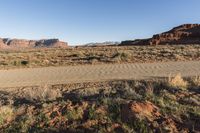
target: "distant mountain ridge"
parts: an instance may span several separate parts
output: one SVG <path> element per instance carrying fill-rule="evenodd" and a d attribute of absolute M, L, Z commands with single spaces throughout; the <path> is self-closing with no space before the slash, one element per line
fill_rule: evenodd
<path fill-rule="evenodd" d="M 1 38 L 0 39 L 0 48 L 3 49 L 8 49 L 12 48 L 10 49 L 21 48 L 32 48 L 49 47 L 60 47 L 64 48 L 68 46 L 68 43 L 67 42 L 63 42 L 58 39 L 50 39 L 34 40 L 18 39 Z"/>
<path fill-rule="evenodd" d="M 108 42 L 93 43 L 89 43 L 82 46 L 90 47 L 107 46 L 131 46 L 138 45 L 136 46 L 147 45 L 164 45 L 169 44 L 167 45 L 178 44 L 200 44 L 200 24 L 183 24 L 168 31 L 160 34 L 153 35 L 153 37 L 151 38 L 122 41 L 121 43 L 117 42 L 107 41 Z M 18 39 L 0 38 L 0 49 L 4 49 L 27 48 L 53 48 L 64 48 L 68 47 L 68 43 L 66 42 L 61 41 L 58 39 L 50 39 L 34 40 Z"/>
<path fill-rule="evenodd" d="M 127 45 L 153 45 L 176 44 L 200 44 L 200 24 L 185 24 L 181 25 L 172 29 L 172 30 L 159 34 L 154 35 L 152 38 L 143 39 L 131 40 L 121 42 L 120 46 Z"/>
<path fill-rule="evenodd" d="M 97 42 L 93 43 L 95 42 L 89 43 L 88 43 L 82 46 L 88 46 L 92 47 L 103 46 L 114 46 L 120 44 L 120 42 L 107 41 L 105 42 Z"/>

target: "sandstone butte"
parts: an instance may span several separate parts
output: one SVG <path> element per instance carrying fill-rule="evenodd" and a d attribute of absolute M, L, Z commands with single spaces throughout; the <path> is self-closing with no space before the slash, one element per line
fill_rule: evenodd
<path fill-rule="evenodd" d="M 0 38 L 0 49 L 7 49 L 24 48 L 34 48 L 51 47 L 59 47 L 64 48 L 68 46 L 69 45 L 65 42 L 59 41 L 59 39 L 49 39 L 37 40 L 33 40 L 17 39 L 12 39 L 4 38 Z"/>
<path fill-rule="evenodd" d="M 120 44 L 121 46 L 132 45 L 154 45 L 177 44 L 200 44 L 200 24 L 185 24 L 181 25 L 172 29 L 172 30 L 159 34 L 154 35 L 152 38 L 145 39 L 141 39 L 133 40 L 124 41 Z"/>

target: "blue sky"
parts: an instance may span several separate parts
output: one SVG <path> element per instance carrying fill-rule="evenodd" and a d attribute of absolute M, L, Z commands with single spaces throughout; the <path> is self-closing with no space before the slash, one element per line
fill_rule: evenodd
<path fill-rule="evenodd" d="M 153 34 L 162 32 L 184 23 L 200 23 L 200 0 L 0 0 L 0 37 L 2 37 L 32 39 L 51 38 L 58 38 L 61 40 L 66 41 L 73 45 L 91 42 L 118 41 L 141 38 L 151 37 Z"/>

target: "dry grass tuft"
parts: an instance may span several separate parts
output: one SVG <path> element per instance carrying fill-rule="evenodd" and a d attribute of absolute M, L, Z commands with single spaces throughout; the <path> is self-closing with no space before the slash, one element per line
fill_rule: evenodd
<path fill-rule="evenodd" d="M 36 88 L 32 88 L 28 90 L 25 94 L 25 98 L 30 101 L 39 101 L 37 102 L 46 101 L 51 101 L 55 100 L 60 97 L 62 96 L 60 91 L 52 88 L 50 86 L 44 85 L 45 86 L 41 86 Z"/>
<path fill-rule="evenodd" d="M 193 80 L 192 78 L 192 81 L 195 87 L 196 86 L 200 86 L 200 76 L 196 76 Z"/>
<path fill-rule="evenodd" d="M 172 78 L 173 77 L 169 77 L 169 82 L 168 80 L 169 85 L 173 87 L 177 87 L 183 89 L 187 88 L 188 82 L 183 79 L 181 75 L 182 74 L 177 74 L 176 76 Z"/>
<path fill-rule="evenodd" d="M 4 125 L 8 122 L 12 120 L 13 118 L 14 113 L 14 109 L 12 107 L 8 106 L 3 106 L 1 107 L 0 108 L 0 127 Z"/>

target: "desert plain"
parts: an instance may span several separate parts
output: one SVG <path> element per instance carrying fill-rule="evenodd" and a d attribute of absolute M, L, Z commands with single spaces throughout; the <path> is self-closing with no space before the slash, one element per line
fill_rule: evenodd
<path fill-rule="evenodd" d="M 0 131 L 5 133 L 30 132 L 100 132 L 117 132 L 121 133 L 138 132 L 196 132 L 200 132 L 200 47 L 198 35 L 200 35 L 198 24 L 189 24 L 180 26 L 160 35 L 156 35 L 149 39 L 130 41 L 125 41 L 118 45 L 92 46 L 67 46 L 67 44 L 56 39 L 35 41 L 2 39 L 0 54 Z"/>

